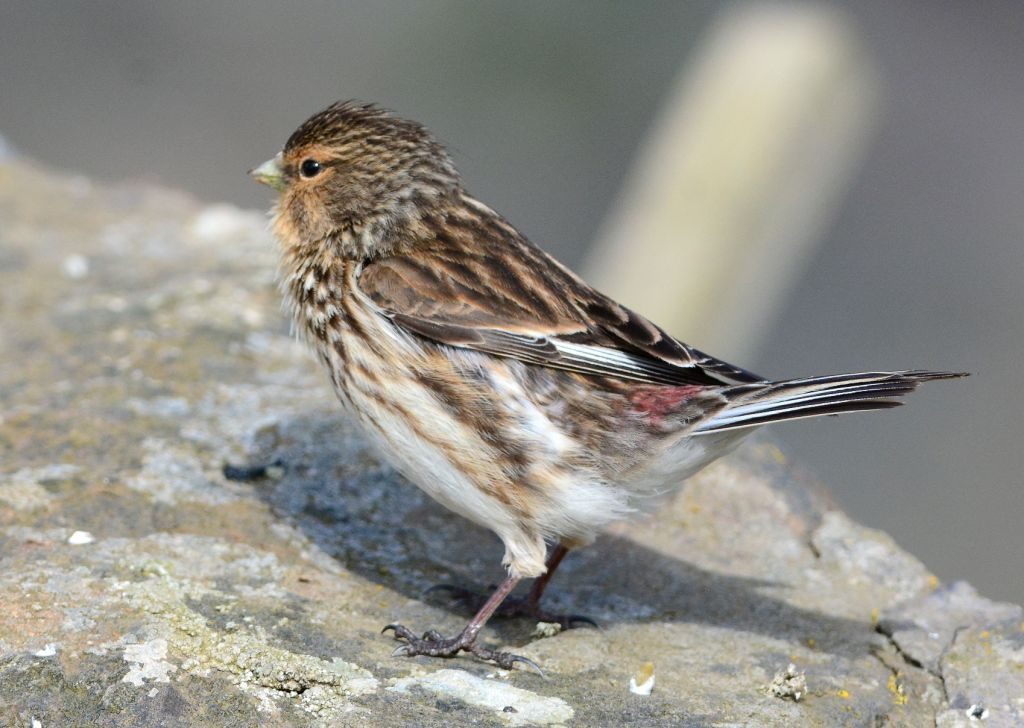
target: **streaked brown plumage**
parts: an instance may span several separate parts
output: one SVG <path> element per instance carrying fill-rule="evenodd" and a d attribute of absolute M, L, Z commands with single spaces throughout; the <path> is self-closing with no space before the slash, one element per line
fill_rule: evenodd
<path fill-rule="evenodd" d="M 404 642 L 401 653 L 451 656 L 464 649 L 508 667 L 521 658 L 480 647 L 474 640 L 484 623 L 521 578 L 539 577 L 526 605 L 536 614 L 542 588 L 567 548 L 588 543 L 602 526 L 643 506 L 733 447 L 752 427 L 773 421 L 895 406 L 922 381 L 961 375 L 918 371 L 865 373 L 772 382 L 695 350 L 594 289 L 527 240 L 501 216 L 466 193 L 449 156 L 424 127 L 371 106 L 345 102 L 312 116 L 290 137 L 282 152 L 252 174 L 281 191 L 272 224 L 282 247 L 282 287 L 298 328 L 326 366 L 340 400 L 397 468 L 445 506 L 496 532 L 505 544 L 509 576 L 461 635 L 447 640 L 432 632 L 419 638 L 400 625 L 389 625 Z M 557 545 L 545 567 L 546 542 Z"/>

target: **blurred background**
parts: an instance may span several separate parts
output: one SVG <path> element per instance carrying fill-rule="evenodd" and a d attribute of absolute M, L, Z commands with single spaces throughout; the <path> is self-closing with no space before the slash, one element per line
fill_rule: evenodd
<path fill-rule="evenodd" d="M 1024 4 L 917 1 L 785 4 L 690 2 L 330 2 L 77 2 L 7 0 L 0 11 L 0 129 L 7 146 L 54 167 L 108 180 L 147 179 L 188 190 L 198 198 L 265 209 L 270 194 L 247 179 L 244 171 L 272 155 L 301 120 L 339 97 L 372 100 L 424 122 L 449 144 L 470 190 L 503 213 L 538 243 L 691 343 L 768 376 L 783 377 L 866 369 L 930 367 L 974 371 L 966 382 L 930 385 L 903 410 L 775 427 L 784 452 L 816 473 L 856 519 L 887 531 L 944 579 L 967 578 L 988 596 L 1024 603 L 1024 582 L 1016 576 L 1024 557 L 1024 390 L 1020 379 L 1024 350 Z M 721 62 L 748 36 L 730 17 L 812 12 L 813 62 L 797 62 L 778 78 L 754 78 L 771 112 L 734 108 L 731 125 L 700 115 L 745 67 Z M 689 174 L 680 190 L 700 189 L 702 163 L 710 178 L 724 170 L 734 186 L 760 188 L 739 211 L 684 194 L 673 209 L 648 209 L 645 183 Z M 672 285 L 647 286 L 666 293 L 648 302 L 644 271 L 671 276 L 684 292 L 712 280 L 715 294 L 682 307 Z M 658 247 L 631 229 L 661 214 L 679 235 L 678 249 Z M 680 167 L 651 170 L 675 132 L 689 140 L 715 139 L 682 154 Z M 759 155 L 762 118 L 792 121 L 784 147 Z M 710 251 L 739 271 L 733 280 L 697 261 L 695 251 Z M 737 223 L 724 238 L 721 228 L 690 224 L 707 212 Z M 750 174 L 730 153 L 746 149 L 761 175 Z M 801 69 L 818 65 L 829 74 L 801 79 Z M 799 180 L 778 196 L 773 179 Z"/>

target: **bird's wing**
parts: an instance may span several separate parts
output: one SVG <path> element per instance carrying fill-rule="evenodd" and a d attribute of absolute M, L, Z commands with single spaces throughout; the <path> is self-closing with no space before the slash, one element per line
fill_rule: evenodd
<path fill-rule="evenodd" d="M 405 330 L 439 343 L 516 359 L 533 364 L 582 373 L 664 385 L 698 384 L 716 386 L 762 381 L 761 377 L 709 356 L 673 338 L 656 325 L 590 287 L 562 265 L 518 235 L 507 234 L 498 245 L 470 245 L 439 241 L 406 254 L 389 256 L 366 263 L 358 277 L 358 288 L 387 316 Z"/>

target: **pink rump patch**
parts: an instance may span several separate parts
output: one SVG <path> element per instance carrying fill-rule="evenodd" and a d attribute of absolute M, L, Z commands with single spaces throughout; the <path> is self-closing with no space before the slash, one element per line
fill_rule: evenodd
<path fill-rule="evenodd" d="M 646 385 L 638 387 L 631 392 L 630 397 L 631 404 L 636 412 L 648 415 L 651 419 L 653 424 L 659 424 L 665 416 L 679 411 L 684 404 L 706 388 L 700 385 L 665 386 Z"/>

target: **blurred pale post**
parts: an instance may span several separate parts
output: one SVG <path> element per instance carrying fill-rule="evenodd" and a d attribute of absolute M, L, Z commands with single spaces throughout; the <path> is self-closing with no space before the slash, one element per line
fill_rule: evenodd
<path fill-rule="evenodd" d="M 875 117 L 876 85 L 872 67 L 842 14 L 822 7 L 753 4 L 726 10 L 677 82 L 638 157 L 593 249 L 587 272 L 588 280 L 696 346 L 740 362 L 753 354 L 792 282 L 801 274 L 861 159 Z"/>

